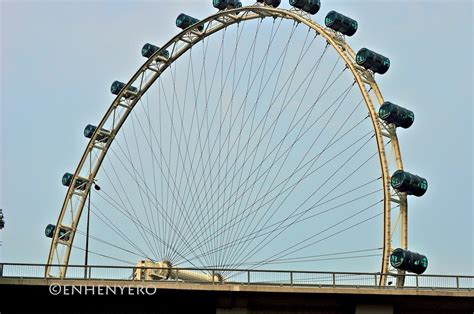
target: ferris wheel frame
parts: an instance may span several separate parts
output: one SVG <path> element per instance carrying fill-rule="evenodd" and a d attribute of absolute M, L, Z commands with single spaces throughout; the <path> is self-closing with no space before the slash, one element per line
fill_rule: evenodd
<path fill-rule="evenodd" d="M 183 30 L 160 48 L 142 65 L 116 97 L 93 133 L 70 182 L 53 235 L 44 277 L 51 277 L 52 264 L 60 264 L 58 277 L 65 278 L 75 235 L 86 201 L 102 163 L 116 135 L 137 103 L 163 72 L 176 60 L 193 46 L 207 37 L 231 25 L 253 19 L 278 18 L 292 20 L 296 23 L 302 23 L 312 29 L 332 46 L 344 61 L 347 67 L 351 72 L 359 88 L 369 113 L 375 135 L 381 170 L 384 197 L 383 232 L 383 254 L 381 266 L 381 274 L 389 273 L 389 257 L 392 249 L 391 245 L 393 232 L 391 224 L 391 202 L 399 204 L 400 230 L 401 237 L 400 248 L 407 249 L 407 194 L 397 192 L 391 188 L 389 162 L 385 148 L 389 143 L 391 146 L 396 170 L 403 170 L 403 163 L 395 126 L 387 124 L 379 118 L 374 101 L 380 105 L 384 103 L 384 99 L 374 77 L 374 73 L 358 65 L 355 60 L 356 54 L 341 34 L 317 24 L 305 11 L 293 8 L 288 10 L 257 3 L 258 4 L 220 11 Z M 63 224 L 64 219 L 70 211 L 72 218 L 72 225 Z M 103 128 L 108 123 L 113 126 L 104 138 Z M 58 245 L 65 245 L 65 251 L 62 257 L 58 255 Z M 387 276 L 380 276 L 379 285 L 386 285 Z M 89 170 L 86 177 L 83 174 L 89 162 Z M 370 97 L 370 90 L 375 95 L 375 101 Z M 132 85 L 136 87 L 136 91 L 128 90 Z M 60 231 L 67 232 L 67 238 Z M 165 51 L 169 52 L 168 56 L 163 55 Z M 398 283 L 403 285 L 403 279 Z M 95 153 L 96 159 L 92 161 Z"/>

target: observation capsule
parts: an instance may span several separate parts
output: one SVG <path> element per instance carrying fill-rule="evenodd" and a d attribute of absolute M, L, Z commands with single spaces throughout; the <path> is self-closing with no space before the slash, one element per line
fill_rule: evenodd
<path fill-rule="evenodd" d="M 49 238 L 52 238 L 54 235 L 54 231 L 55 233 L 56 226 L 52 224 L 48 224 L 45 229 L 45 236 Z M 61 228 L 59 232 L 59 239 L 66 241 L 68 241 L 69 237 L 68 231 L 66 229 L 62 228 Z"/>
<path fill-rule="evenodd" d="M 318 12 L 321 6 L 320 0 L 290 0 L 289 2 L 291 6 L 302 10 L 306 12 L 314 15 Z"/>
<path fill-rule="evenodd" d="M 141 51 L 142 56 L 146 58 L 150 58 L 154 53 L 160 49 L 160 47 L 158 47 L 149 43 L 146 43 L 143 47 Z M 170 55 L 168 50 L 165 50 L 160 53 L 160 56 L 162 56 L 168 59 Z"/>
<path fill-rule="evenodd" d="M 242 7 L 242 3 L 238 0 L 213 0 L 213 6 L 218 9 L 220 10 L 229 9 L 239 8 Z"/>
<path fill-rule="evenodd" d="M 111 86 L 111 93 L 115 95 L 117 95 L 125 88 L 126 84 L 122 82 L 118 81 L 114 81 Z M 134 94 L 138 93 L 138 88 L 131 86 L 128 88 L 129 94 L 128 92 L 124 94 L 124 97 L 128 99 L 131 98 L 132 98 L 135 96 Z"/>
<path fill-rule="evenodd" d="M 182 13 L 177 17 L 176 22 L 176 26 L 184 30 L 185 29 L 199 22 L 199 20 L 195 18 L 190 16 L 183 13 Z M 201 25 L 199 27 L 198 25 L 198 30 L 201 31 L 205 28 L 203 27 L 205 26 Z"/>
<path fill-rule="evenodd" d="M 335 11 L 330 11 L 325 18 L 325 25 L 330 28 L 345 35 L 350 36 L 354 35 L 358 27 L 358 22 L 346 16 Z"/>
<path fill-rule="evenodd" d="M 414 120 L 414 113 L 407 109 L 387 101 L 382 104 L 379 110 L 379 117 L 386 122 L 390 124 L 391 123 L 396 125 L 397 127 L 408 128 L 413 124 Z"/>
<path fill-rule="evenodd" d="M 360 65 L 369 70 L 371 70 L 376 73 L 383 74 L 387 72 L 390 66 L 390 60 L 386 57 L 382 55 L 370 50 L 366 48 L 361 48 L 356 56 L 356 64 Z"/>
<path fill-rule="evenodd" d="M 96 126 L 89 124 L 85 127 L 84 132 L 84 136 L 87 138 L 92 138 L 93 134 L 97 128 Z M 110 132 L 106 130 L 102 129 L 98 134 L 96 138 L 97 141 L 102 142 L 106 141 L 108 139 Z"/>
<path fill-rule="evenodd" d="M 77 177 L 75 181 L 75 188 L 81 190 L 85 190 L 87 181 L 89 181 L 86 179 L 81 177 Z M 62 178 L 62 184 L 65 186 L 70 186 L 71 183 L 73 178 L 73 174 L 69 173 L 65 173 Z"/>
<path fill-rule="evenodd" d="M 426 179 L 402 170 L 398 170 L 393 173 L 391 180 L 391 186 L 395 189 L 401 192 L 405 192 L 410 195 L 414 195 L 419 197 L 423 195 L 427 190 L 428 184 Z"/>
<path fill-rule="evenodd" d="M 279 6 L 281 2 L 281 0 L 257 0 L 257 2 L 262 3 L 264 3 L 271 6 L 275 7 L 275 8 Z"/>
<path fill-rule="evenodd" d="M 427 269 L 428 261 L 427 257 L 418 253 L 413 252 L 399 248 L 397 248 L 391 253 L 390 260 L 390 264 L 395 268 L 400 270 L 404 270 L 410 272 L 415 273 L 419 275 L 423 273 Z"/>

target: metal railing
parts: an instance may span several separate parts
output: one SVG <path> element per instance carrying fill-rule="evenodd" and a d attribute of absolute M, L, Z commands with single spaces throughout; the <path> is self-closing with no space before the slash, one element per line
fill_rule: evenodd
<path fill-rule="evenodd" d="M 212 275 L 212 279 L 218 274 L 223 275 L 224 281 L 212 281 L 203 284 L 219 285 L 232 284 L 255 285 L 290 286 L 337 287 L 361 287 L 408 289 L 437 289 L 474 290 L 474 276 L 456 275 L 419 275 L 405 274 L 405 285 L 398 288 L 396 284 L 398 275 L 394 273 L 383 274 L 379 273 L 337 272 L 305 271 L 247 269 L 228 269 L 172 268 L 177 274 L 181 271 L 193 271 Z M 163 268 L 153 268 L 122 266 L 107 266 L 95 265 L 91 266 L 77 265 L 67 265 L 67 280 L 107 280 L 130 281 L 143 281 L 143 279 L 137 279 L 134 275 L 137 270 L 168 270 Z M 0 263 L 0 283 L 2 278 L 45 278 L 46 264 Z M 384 287 L 378 285 L 381 276 L 386 276 L 388 285 Z M 62 265 L 50 265 L 53 273 L 58 272 Z M 163 282 L 182 282 L 182 280 L 175 278 L 168 278 Z"/>

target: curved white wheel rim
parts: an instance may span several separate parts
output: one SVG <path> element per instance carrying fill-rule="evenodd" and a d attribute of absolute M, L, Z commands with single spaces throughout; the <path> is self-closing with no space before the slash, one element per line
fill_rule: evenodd
<path fill-rule="evenodd" d="M 135 111 L 137 116 L 139 112 L 146 117 L 147 111 L 139 108 L 140 112 L 135 110 L 136 105 L 140 106 L 144 100 L 147 95 L 151 95 L 153 91 L 152 86 L 158 85 L 157 91 L 162 90 L 162 95 L 166 95 L 166 89 L 161 82 L 166 80 L 159 81 L 160 76 L 165 77 L 169 77 L 173 76 L 173 66 L 176 67 L 181 56 L 190 55 L 189 49 L 194 46 L 201 42 L 205 43 L 207 38 L 212 39 L 216 39 L 228 41 L 230 46 L 235 45 L 241 50 L 246 50 L 237 45 L 239 31 L 246 25 L 252 25 L 249 21 L 253 21 L 254 26 L 264 22 L 260 21 L 261 17 L 266 21 L 270 20 L 272 25 L 276 25 L 281 21 L 294 21 L 296 24 L 289 30 L 295 30 L 299 27 L 298 32 L 306 34 L 301 28 L 305 28 L 311 36 L 306 36 L 311 42 L 311 38 L 318 34 L 316 41 L 320 43 L 326 41 L 329 45 L 329 49 L 338 57 L 340 57 L 340 64 L 346 67 L 346 74 L 355 84 L 352 90 L 359 89 L 358 98 L 365 106 L 366 113 L 372 122 L 371 135 L 373 139 L 371 145 L 375 141 L 374 151 L 378 157 L 378 163 L 377 172 L 380 179 L 381 190 L 380 194 L 383 198 L 380 203 L 378 216 L 383 217 L 383 243 L 381 252 L 382 260 L 381 272 L 387 274 L 389 265 L 388 260 L 391 249 L 392 241 L 398 241 L 394 236 L 399 235 L 401 239 L 400 247 L 406 248 L 407 244 L 407 238 L 406 197 L 397 194 L 390 188 L 390 173 L 397 169 L 403 169 L 402 161 L 397 138 L 394 129 L 386 125 L 379 119 L 377 114 L 378 106 L 383 103 L 383 98 L 372 74 L 364 69 L 356 65 L 355 60 L 355 53 L 345 41 L 343 37 L 332 31 L 324 28 L 312 21 L 309 17 L 294 10 L 290 10 L 276 9 L 271 7 L 258 5 L 227 11 L 222 11 L 204 20 L 179 34 L 172 39 L 143 64 L 134 76 L 128 81 L 126 89 L 130 86 L 134 86 L 138 88 L 137 96 L 132 99 L 125 100 L 122 98 L 124 91 L 119 94 L 103 117 L 89 143 L 74 174 L 74 178 L 79 176 L 90 179 L 84 191 L 75 190 L 71 187 L 69 187 L 60 215 L 58 219 L 57 226 L 62 226 L 70 230 L 69 242 L 63 242 L 58 239 L 60 227 L 56 228 L 53 238 L 48 260 L 48 264 L 60 264 L 64 267 L 53 268 L 49 267 L 46 271 L 46 276 L 65 276 L 71 253 L 75 236 L 79 229 L 79 221 L 91 187 L 93 182 L 101 169 L 103 163 L 106 159 L 106 155 L 112 151 L 112 144 L 117 141 L 111 140 L 105 143 L 96 140 L 98 137 L 98 130 L 103 129 L 109 130 L 112 138 L 120 138 L 122 132 L 119 132 L 124 125 L 126 120 L 132 120 Z M 145 257 L 149 257 L 153 259 L 162 258 L 172 258 L 174 253 L 174 258 L 181 257 L 182 260 L 189 262 L 189 257 L 185 255 L 197 248 L 185 243 L 192 240 L 180 237 L 181 245 L 187 246 L 187 249 L 181 252 L 173 251 L 169 244 L 163 244 L 164 249 L 162 254 L 155 252 L 154 257 L 147 253 Z M 199 266 L 234 266 L 245 265 L 237 259 L 241 254 L 246 255 L 240 251 L 236 251 L 234 255 L 228 254 L 226 258 L 238 261 L 234 264 L 230 264 L 222 261 L 222 254 L 206 261 L 208 265 L 204 265 L 204 260 L 200 262 Z M 226 144 L 228 150 L 235 149 L 234 158 L 239 155 L 236 151 L 240 148 L 240 144 L 229 140 Z M 143 240 L 153 247 L 152 240 L 159 247 L 159 242 L 163 240 L 161 236 L 158 236 Z M 196 191 L 191 197 L 197 200 L 200 195 L 208 196 L 208 193 L 202 192 L 195 187 L 187 189 Z M 230 25 L 234 26 L 234 35 L 228 38 L 223 35 L 216 34 L 213 36 L 209 36 L 218 32 L 222 34 L 226 32 L 232 33 Z M 217 162 L 220 165 L 219 170 L 224 164 L 226 170 L 233 170 L 238 169 L 238 166 L 232 168 L 232 164 Z M 233 246 L 221 239 L 220 242 L 213 242 L 218 247 L 232 247 Z M 205 253 L 213 250 L 210 246 L 196 255 L 194 259 L 199 260 L 199 255 L 204 258 Z M 210 216 L 216 215 L 216 223 L 222 224 L 218 211 L 214 212 L 205 212 Z M 400 219 L 399 223 L 395 224 L 395 228 L 391 225 L 392 215 L 399 215 Z M 227 189 L 227 178 L 214 184 L 219 191 L 219 185 L 223 184 L 223 189 Z M 276 258 L 271 254 L 266 254 L 260 261 L 269 261 Z M 163 50 L 167 50 L 171 53 L 169 59 L 160 56 Z M 208 239 L 213 237 L 212 231 L 210 231 L 201 239 Z M 341 128 L 341 133 L 333 133 L 334 139 L 343 134 L 344 128 Z M 237 118 L 237 115 L 231 116 L 226 121 L 232 125 L 233 117 Z M 238 77 L 237 64 L 235 61 L 233 74 L 234 72 Z M 149 143 L 153 142 L 154 134 L 149 133 Z M 386 276 L 382 276 L 379 284 L 385 284 Z M 231 60 L 222 58 L 222 62 L 226 62 L 232 65 Z M 327 142 L 321 146 L 332 146 L 333 142 Z M 205 28 L 201 33 L 197 29 L 201 25 Z M 280 81 L 284 82 L 287 77 L 291 77 L 291 70 L 289 74 Z M 294 218 L 295 216 L 288 212 L 286 217 Z M 269 225 L 282 220 L 284 217 L 276 221 L 270 221 Z M 186 167 L 182 167 L 181 174 L 185 174 Z M 173 223 L 169 223 L 168 231 L 171 231 Z M 201 170 L 211 169 L 211 167 L 203 166 Z M 392 212 L 392 206 L 401 208 Z M 167 214 L 164 212 L 161 217 L 166 220 Z M 176 132 L 171 130 L 169 134 L 172 137 Z M 219 141 L 218 136 L 209 141 Z M 217 88 L 218 93 L 223 90 L 223 84 L 221 88 Z M 176 93 L 172 91 L 168 95 L 168 98 Z M 201 99 L 199 95 L 195 99 L 205 101 L 205 98 Z M 386 153 L 386 147 L 390 147 L 390 152 Z M 180 153 L 176 153 L 175 159 L 180 157 Z M 291 162 L 285 161 L 284 168 Z M 158 203 L 158 198 L 156 195 L 153 199 Z M 235 87 L 235 78 L 234 76 L 233 86 L 232 91 Z M 252 77 L 252 71 L 249 71 L 248 76 Z M 245 193 L 240 197 L 249 197 Z M 225 200 L 215 202 L 223 204 Z M 228 99 L 233 99 L 232 92 Z M 268 29 L 261 31 L 274 32 Z M 142 192 L 148 192 L 146 187 Z M 302 219 L 307 216 L 297 216 Z M 206 241 L 195 240 L 198 243 Z M 285 247 L 281 250 L 287 250 L 289 247 Z M 138 128 L 134 131 L 142 132 Z M 141 176 L 134 176 L 138 180 Z M 224 178 L 224 176 L 219 175 L 218 178 Z M 258 252 L 259 248 L 257 243 L 256 249 Z M 221 96 L 220 103 L 224 102 Z M 302 142 L 301 145 L 306 145 L 306 142 Z M 238 26 L 236 31 L 234 23 Z M 154 159 L 153 154 L 151 154 L 151 159 Z M 269 104 L 261 104 L 265 107 Z M 276 110 L 273 114 L 279 114 Z M 156 145 L 154 149 L 160 149 Z M 179 171 L 178 166 L 174 170 Z M 324 202 L 324 198 L 318 201 Z M 168 245 L 168 253 L 165 252 Z M 217 99 L 217 103 L 219 103 L 219 96 Z M 203 159 L 209 161 L 208 157 Z M 205 219 L 212 219 L 212 217 L 208 217 Z M 270 99 L 273 99 L 270 92 Z M 369 182 L 370 178 L 365 177 Z M 336 193 L 331 196 L 338 196 Z M 253 233 L 248 233 L 247 236 L 251 235 Z M 264 235 L 260 240 L 265 239 Z M 300 46 L 295 50 L 300 50 Z M 240 62 L 245 62 L 245 58 Z M 168 148 L 168 153 L 172 150 Z M 188 222 L 188 227 L 192 225 Z M 198 182 L 192 183 L 197 185 Z M 180 109 L 184 111 L 184 107 Z M 129 157 L 133 157 L 130 153 Z M 153 234 L 152 230 L 148 230 Z M 171 190 L 176 189 L 176 186 Z M 176 78 L 172 81 L 175 82 Z"/>

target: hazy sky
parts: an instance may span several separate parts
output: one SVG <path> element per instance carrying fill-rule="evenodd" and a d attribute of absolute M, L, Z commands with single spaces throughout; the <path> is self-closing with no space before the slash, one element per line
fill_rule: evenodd
<path fill-rule="evenodd" d="M 1 18 L 0 207 L 4 209 L 6 228 L 0 232 L 2 242 L 0 261 L 46 263 L 50 241 L 44 237 L 44 226 L 57 220 L 66 190 L 60 183 L 62 174 L 76 167 L 86 144 L 81 131 L 87 123 L 97 123 L 113 99 L 109 91 L 110 83 L 116 79 L 127 81 L 143 62 L 139 52 L 144 42 L 164 43 L 176 34 L 175 19 L 180 12 L 190 12 L 197 17 L 205 17 L 215 12 L 210 0 L 152 1 L 0 1 Z M 398 131 L 406 170 L 425 176 L 429 182 L 429 190 L 423 198 L 409 198 L 409 247 L 427 255 L 430 261 L 429 272 L 447 274 L 473 274 L 474 257 L 473 238 L 473 91 L 473 1 L 333 1 L 325 0 L 315 19 L 320 25 L 329 10 L 344 12 L 359 21 L 359 31 L 349 42 L 355 50 L 367 46 L 390 57 L 391 67 L 387 74 L 377 80 L 386 99 L 404 105 L 416 113 L 415 123 L 410 129 Z M 282 5 L 288 7 L 287 0 Z"/>

